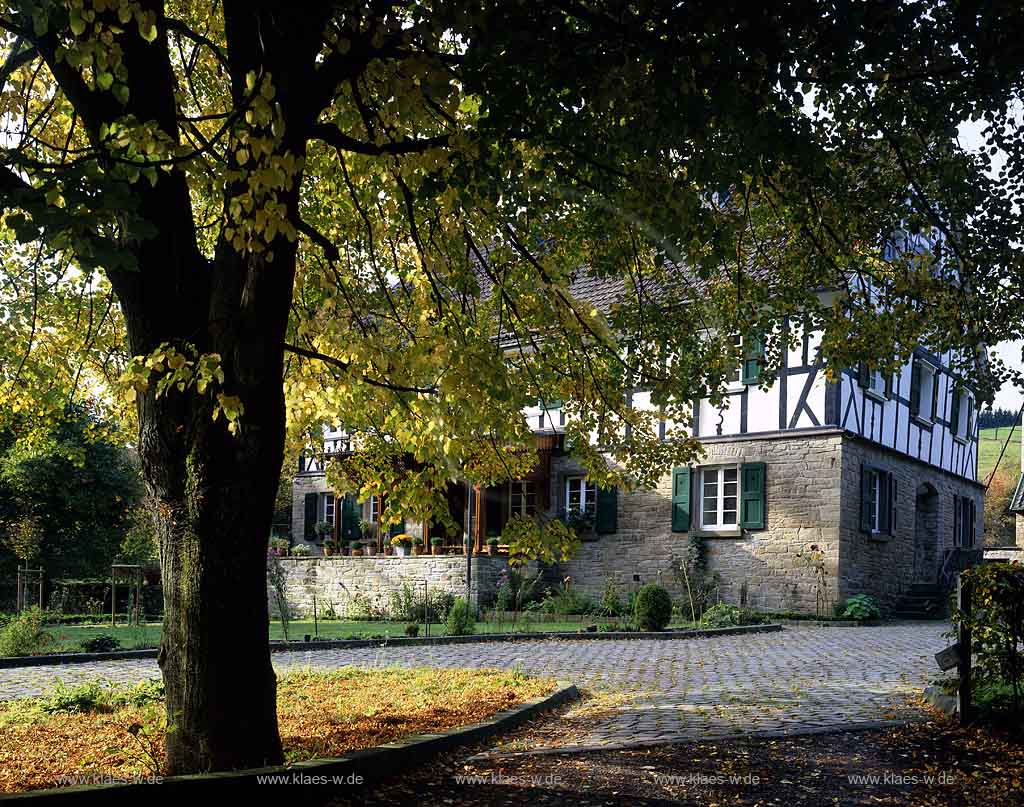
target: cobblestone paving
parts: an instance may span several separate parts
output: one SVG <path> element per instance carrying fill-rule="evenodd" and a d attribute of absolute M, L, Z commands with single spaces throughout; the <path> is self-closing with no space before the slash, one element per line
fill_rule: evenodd
<path fill-rule="evenodd" d="M 604 691 L 630 694 L 630 698 L 595 718 L 577 742 L 582 746 L 606 746 L 734 736 L 763 732 L 803 733 L 859 723 L 907 719 L 906 701 L 938 673 L 932 655 L 948 643 L 941 635 L 948 627 L 937 622 L 862 628 L 788 628 L 783 632 L 688 640 L 550 641 L 314 651 L 274 654 L 277 669 L 391 666 L 478 667 L 516 668 Z M 0 670 L 0 699 L 34 696 L 49 688 L 57 677 L 69 684 L 98 677 L 123 684 L 159 675 L 156 661 L 149 659 Z"/>

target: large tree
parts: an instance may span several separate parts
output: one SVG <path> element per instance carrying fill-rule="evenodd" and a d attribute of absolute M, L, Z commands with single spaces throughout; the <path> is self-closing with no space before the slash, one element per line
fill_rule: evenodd
<path fill-rule="evenodd" d="M 529 461 L 520 407 L 530 398 L 565 400 L 574 448 L 599 480 L 641 484 L 700 451 L 685 431 L 694 396 L 717 396 L 739 356 L 731 334 L 766 334 L 769 361 L 787 339 L 778 318 L 797 313 L 831 329 L 825 348 L 833 369 L 858 358 L 904 353 L 923 336 L 939 347 L 1006 336 L 1020 330 L 1019 256 L 1009 246 L 1018 231 L 1020 169 L 1002 186 L 986 175 L 990 153 L 966 154 L 954 140 L 960 120 L 985 117 L 988 137 L 1018 170 L 1023 159 L 1010 105 L 1020 85 L 1020 46 L 1002 9 L 955 2 L 682 2 L 307 2 L 144 0 L 7 0 L 0 7 L 0 118 L 5 128 L 0 174 L 5 226 L 0 392 L 32 411 L 124 367 L 147 485 L 158 506 L 166 611 L 160 659 L 168 696 L 168 769 L 174 773 L 281 761 L 267 625 L 264 554 L 287 430 L 299 436 L 324 419 L 341 419 L 367 434 L 365 486 L 388 484 L 393 509 L 426 507 L 448 477 L 493 480 Z M 658 415 L 628 408 L 628 391 L 650 389 Z M 589 280 L 613 287 L 600 303 L 579 294 Z M 819 308 L 815 289 L 843 290 L 835 307 Z M 660 441 L 659 416 L 679 425 Z"/>

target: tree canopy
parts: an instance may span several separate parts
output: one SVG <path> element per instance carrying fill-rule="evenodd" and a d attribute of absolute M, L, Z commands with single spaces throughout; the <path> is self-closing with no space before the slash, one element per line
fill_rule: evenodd
<path fill-rule="evenodd" d="M 452 476 L 483 482 L 510 475 L 529 460 L 524 400 L 564 400 L 574 449 L 598 482 L 647 483 L 700 449 L 686 431 L 693 397 L 718 396 L 740 356 L 732 334 L 765 335 L 769 368 L 789 337 L 777 324 L 790 314 L 827 329 L 823 350 L 832 372 L 859 360 L 892 363 L 924 340 L 937 349 L 966 346 L 963 371 L 984 345 L 1021 335 L 1020 199 L 1024 154 L 1017 120 L 1022 58 L 1015 4 L 951 2 L 638 2 L 297 3 L 166 0 L 7 0 L 0 5 L 0 200 L 3 210 L 0 394 L 12 409 L 46 413 L 74 394 L 95 394 L 138 423 L 142 469 L 162 509 L 167 618 L 162 656 L 170 709 L 185 715 L 167 746 L 172 771 L 279 759 L 269 659 L 252 656 L 252 692 L 218 678 L 217 662 L 242 658 L 210 643 L 218 619 L 198 604 L 220 585 L 247 603 L 263 598 L 262 557 L 286 431 L 300 443 L 324 421 L 341 421 L 367 436 L 362 467 L 345 470 L 362 489 L 393 488 L 393 507 L 423 508 Z M 964 120 L 982 120 L 986 149 L 967 153 L 956 140 Z M 619 291 L 599 306 L 576 292 L 587 279 L 614 283 Z M 626 392 L 648 388 L 659 413 L 629 409 Z M 237 644 L 263 641 L 265 601 Z M 1007 369 L 991 363 L 978 378 L 983 394 Z M 679 425 L 663 442 L 654 424 L 661 416 Z M 819 289 L 842 292 L 821 306 Z"/>

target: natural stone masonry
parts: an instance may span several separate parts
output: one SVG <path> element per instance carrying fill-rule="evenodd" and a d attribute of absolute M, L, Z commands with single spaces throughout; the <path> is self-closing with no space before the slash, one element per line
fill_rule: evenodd
<path fill-rule="evenodd" d="M 280 671 L 305 668 L 326 669 L 348 665 L 516 668 L 604 691 L 632 693 L 636 698 L 595 720 L 586 734 L 572 741 L 585 747 L 695 740 L 767 732 L 800 733 L 906 717 L 901 710 L 909 696 L 918 694 L 937 671 L 932 655 L 947 644 L 942 635 L 949 627 L 938 622 L 861 628 L 792 628 L 781 632 L 687 640 L 549 641 L 307 651 L 274 654 L 274 665 Z M 160 675 L 154 659 L 0 670 L 0 699 L 34 696 L 48 688 L 58 676 L 68 685 L 99 677 L 124 684 Z"/>
<path fill-rule="evenodd" d="M 404 556 L 279 558 L 286 575 L 286 595 L 292 616 L 312 616 L 314 599 L 320 615 L 331 609 L 340 616 L 349 616 L 356 599 L 381 612 L 388 612 L 392 594 L 401 594 L 405 588 L 412 592 L 418 602 L 422 602 L 425 591 L 429 597 L 440 591 L 464 597 L 466 590 L 467 559 L 464 555 L 443 556 Z M 488 604 L 493 601 L 499 576 L 507 566 L 505 558 L 479 555 L 472 558 L 472 599 L 474 603 Z M 271 611 L 277 615 L 276 599 L 268 590 Z"/>

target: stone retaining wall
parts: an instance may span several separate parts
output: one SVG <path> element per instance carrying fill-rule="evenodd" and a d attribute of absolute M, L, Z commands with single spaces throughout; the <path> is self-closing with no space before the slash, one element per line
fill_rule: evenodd
<path fill-rule="evenodd" d="M 292 616 L 312 616 L 314 596 L 318 613 L 322 614 L 330 608 L 340 616 L 348 616 L 355 597 L 368 603 L 372 608 L 387 611 L 393 593 L 401 593 L 404 584 L 414 589 L 418 599 L 422 599 L 425 581 L 429 595 L 441 590 L 464 598 L 466 590 L 466 556 L 431 556 L 407 556 L 278 558 L 287 575 L 286 594 Z M 498 577 L 507 566 L 507 561 L 502 557 L 474 556 L 472 564 L 472 597 L 474 603 L 491 603 L 495 595 Z M 277 600 L 268 589 L 271 613 L 278 616 Z"/>

